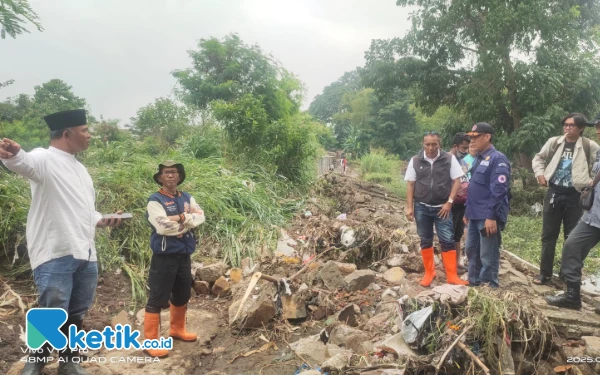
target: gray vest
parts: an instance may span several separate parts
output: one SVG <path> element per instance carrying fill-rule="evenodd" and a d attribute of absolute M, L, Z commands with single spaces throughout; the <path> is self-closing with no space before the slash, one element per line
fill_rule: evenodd
<path fill-rule="evenodd" d="M 435 160 L 433 164 L 425 160 L 425 154 L 422 150 L 419 155 L 413 157 L 413 166 L 416 172 L 416 178 L 414 196 L 414 201 L 432 205 L 441 205 L 448 201 L 453 183 L 450 172 L 451 171 L 452 154 L 440 150 L 440 157 Z"/>

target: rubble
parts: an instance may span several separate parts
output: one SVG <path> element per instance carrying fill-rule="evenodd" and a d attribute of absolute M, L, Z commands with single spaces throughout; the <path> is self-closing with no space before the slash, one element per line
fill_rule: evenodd
<path fill-rule="evenodd" d="M 588 357 L 599 358 L 600 358 L 600 339 L 599 337 L 591 336 L 583 336 L 582 338 L 585 342 L 586 346 L 585 349 L 585 353 Z"/>
<path fill-rule="evenodd" d="M 404 280 L 406 274 L 404 270 L 402 268 L 398 267 L 393 267 L 385 272 L 382 277 L 388 282 L 394 284 L 398 284 L 403 280 Z"/>
<path fill-rule="evenodd" d="M 230 286 L 229 282 L 222 276 L 215 281 L 211 291 L 214 296 L 221 297 L 229 295 L 231 293 Z"/>
<path fill-rule="evenodd" d="M 358 270 L 344 277 L 344 280 L 346 284 L 346 288 L 350 291 L 354 291 L 361 290 L 367 288 L 370 284 L 374 282 L 375 278 L 375 272 L 368 270 Z"/>
<path fill-rule="evenodd" d="M 211 288 L 210 289 L 210 284 L 206 281 L 196 280 L 193 285 L 193 288 L 197 295 L 206 295 L 210 294 Z"/>
<path fill-rule="evenodd" d="M 327 358 L 327 349 L 324 343 L 317 338 L 313 336 L 311 337 L 303 338 L 295 342 L 290 344 L 290 348 L 299 356 L 307 361 L 309 365 L 314 366 L 319 365 L 324 362 Z"/>
<path fill-rule="evenodd" d="M 360 307 L 355 304 L 351 304 L 346 306 L 339 312 L 337 320 L 348 325 L 348 326 L 355 327 L 359 325 L 358 319 L 361 314 Z"/>
<path fill-rule="evenodd" d="M 233 268 L 230 270 L 230 274 L 229 276 L 231 280 L 232 283 L 238 283 L 242 280 L 243 276 L 243 272 L 242 269 L 238 268 Z"/>
<path fill-rule="evenodd" d="M 218 262 L 213 264 L 199 268 L 195 274 L 197 279 L 211 283 L 216 281 L 220 277 L 224 275 L 227 269 L 227 265 L 222 262 Z"/>
<path fill-rule="evenodd" d="M 321 267 L 319 275 L 325 286 L 329 290 L 334 290 L 344 288 L 346 284 L 344 277 L 339 268 L 336 262 L 332 261 L 328 261 L 323 267 Z"/>

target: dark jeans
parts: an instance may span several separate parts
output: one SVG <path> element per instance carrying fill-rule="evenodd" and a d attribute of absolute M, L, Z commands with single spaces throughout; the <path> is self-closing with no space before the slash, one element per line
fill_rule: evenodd
<path fill-rule="evenodd" d="M 173 255 L 161 254 L 153 254 L 150 267 L 148 283 L 150 288 L 149 297 L 146 308 L 146 311 L 150 313 L 160 313 L 162 307 L 168 304 L 170 296 L 171 298 L 171 303 L 176 306 L 183 306 L 189 301 L 191 294 L 192 280 L 190 254 Z"/>
<path fill-rule="evenodd" d="M 566 281 L 570 283 L 580 283 L 582 274 L 583 262 L 593 247 L 600 242 L 600 228 L 589 225 L 582 221 L 579 221 L 576 226 L 571 232 L 563 247 L 561 267 L 561 272 Z"/>
<path fill-rule="evenodd" d="M 38 300 L 40 307 L 49 308 L 61 308 L 68 312 L 69 319 L 82 320 L 93 302 L 97 285 L 98 275 L 97 262 L 77 259 L 70 255 L 53 259 L 40 265 L 33 270 L 34 281 L 38 290 L 39 294 Z"/>
<path fill-rule="evenodd" d="M 452 217 L 454 232 L 454 241 L 459 244 L 463 235 L 464 235 L 465 225 L 463 221 L 465 212 L 465 204 L 455 204 L 452 208 Z"/>
<path fill-rule="evenodd" d="M 504 223 L 497 222 L 498 233 L 492 236 L 482 236 L 480 232 L 485 226 L 485 220 L 469 220 L 466 244 L 466 253 L 469 261 L 468 274 L 468 279 L 471 286 L 476 286 L 482 283 L 489 283 L 490 287 L 497 288 L 499 285 L 499 268 L 500 248 L 502 241 L 501 232 L 505 227 Z"/>
<path fill-rule="evenodd" d="M 579 205 L 579 193 L 566 195 L 555 193 L 553 189 L 549 188 L 544 200 L 543 217 L 542 242 L 542 249 L 540 267 L 540 274 L 546 277 L 552 277 L 556 244 L 560 231 L 561 223 L 563 227 L 565 242 L 568 238 L 570 233 L 577 224 L 583 213 Z M 549 203 L 552 199 L 554 193 L 553 203 Z"/>
<path fill-rule="evenodd" d="M 433 247 L 434 230 L 434 224 L 443 253 L 444 251 L 455 250 L 454 231 L 452 220 L 452 214 L 450 213 L 449 217 L 445 219 L 441 219 L 438 215 L 440 208 L 438 207 L 430 207 L 416 202 L 414 205 L 414 215 L 418 233 L 421 243 L 421 249 L 425 249 Z"/>

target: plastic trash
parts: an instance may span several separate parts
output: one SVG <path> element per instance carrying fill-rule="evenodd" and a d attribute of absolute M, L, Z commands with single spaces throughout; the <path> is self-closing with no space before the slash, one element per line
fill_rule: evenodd
<path fill-rule="evenodd" d="M 356 241 L 355 231 L 351 228 L 346 226 L 344 226 L 340 229 L 342 229 L 341 238 L 341 242 L 344 246 L 349 247 Z"/>
<path fill-rule="evenodd" d="M 347 218 L 347 217 L 346 213 L 343 213 L 339 215 L 335 218 L 338 220 L 346 220 Z"/>
<path fill-rule="evenodd" d="M 415 312 L 414 312 L 407 316 L 403 323 L 402 333 L 404 340 L 407 344 L 412 344 L 416 342 L 419 337 L 419 335 L 422 331 L 424 325 L 433 311 L 433 306 L 431 305 Z"/>

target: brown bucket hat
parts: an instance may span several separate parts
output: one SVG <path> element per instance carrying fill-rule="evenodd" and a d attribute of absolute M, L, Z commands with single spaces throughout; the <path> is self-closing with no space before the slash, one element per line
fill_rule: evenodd
<path fill-rule="evenodd" d="M 164 161 L 158 165 L 158 172 L 154 174 L 153 178 L 156 183 L 162 186 L 162 184 L 159 180 L 158 178 L 163 169 L 167 167 L 176 167 L 179 173 L 179 181 L 177 185 L 179 185 L 184 182 L 186 176 L 183 164 L 179 163 L 174 162 L 176 161 L 171 160 L 167 160 L 165 161 Z"/>

